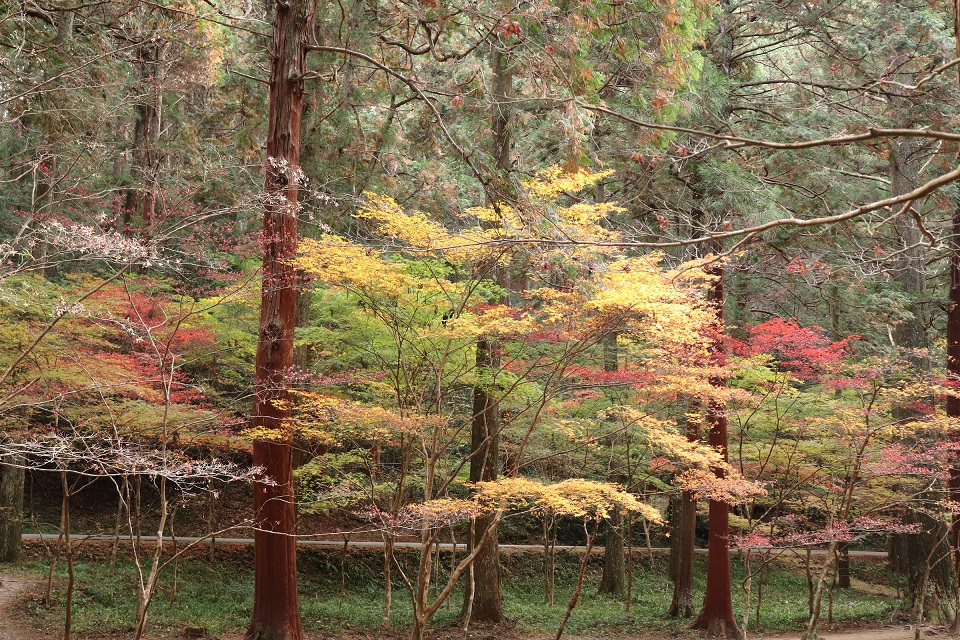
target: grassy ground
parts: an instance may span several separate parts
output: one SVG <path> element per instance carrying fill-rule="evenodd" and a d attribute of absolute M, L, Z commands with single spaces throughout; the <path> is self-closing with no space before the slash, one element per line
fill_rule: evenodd
<path fill-rule="evenodd" d="M 176 598 L 170 603 L 172 570 L 166 569 L 149 617 L 153 631 L 179 632 L 188 627 L 206 629 L 214 635 L 244 627 L 249 617 L 253 585 L 252 553 L 247 549 L 225 550 L 214 564 L 199 556 L 182 560 L 179 567 Z M 381 621 L 383 601 L 382 557 L 375 553 L 350 551 L 343 576 L 339 552 L 309 550 L 300 553 L 300 584 L 303 621 L 308 630 L 375 630 Z M 638 635 L 651 631 L 676 632 L 685 624 L 665 617 L 672 593 L 664 558 L 641 558 L 636 564 L 630 615 L 625 614 L 623 598 L 597 595 L 600 567 L 598 557 L 588 574 L 585 590 L 567 628 L 570 634 L 591 636 Z M 75 630 L 97 637 L 132 627 L 137 579 L 133 564 L 121 561 L 112 576 L 108 571 L 108 560 L 101 554 L 84 555 L 76 561 Z M 521 629 L 556 632 L 576 580 L 579 558 L 570 553 L 558 557 L 555 607 L 545 606 L 539 556 L 533 553 L 505 556 L 504 597 L 507 616 Z M 765 584 L 759 624 L 764 631 L 797 629 L 807 617 L 807 585 L 805 575 L 795 566 L 779 564 L 770 572 Z M 855 589 L 836 592 L 833 599 L 833 620 L 877 621 L 888 618 L 898 604 L 895 598 L 873 595 Z M 62 619 L 64 573 L 61 561 L 57 574 L 57 589 L 50 609 L 35 601 L 29 606 L 32 615 L 55 627 Z M 393 625 L 399 629 L 408 627 L 412 618 L 408 592 L 398 578 L 394 583 Z M 455 623 L 463 595 L 455 593 L 449 609 L 443 607 L 434 620 L 435 626 Z M 743 597 L 738 588 L 743 576 L 743 564 L 735 558 L 733 570 L 735 610 L 742 611 Z M 46 559 L 38 556 L 17 568 L 40 577 L 46 574 Z M 702 600 L 704 564 L 699 564 L 696 601 Z M 754 579 L 754 605 L 757 583 Z"/>

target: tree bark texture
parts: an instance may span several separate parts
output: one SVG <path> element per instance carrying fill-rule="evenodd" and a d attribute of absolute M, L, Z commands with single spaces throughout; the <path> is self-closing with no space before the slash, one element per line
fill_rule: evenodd
<path fill-rule="evenodd" d="M 599 593 L 622 594 L 624 590 L 626 571 L 626 564 L 622 514 L 615 510 L 606 521 L 605 544 L 603 567 L 599 589 Z M 613 331 L 602 337 L 602 355 L 604 372 L 617 372 L 619 358 L 617 333 Z M 617 481 L 623 478 L 614 477 Z"/>
<path fill-rule="evenodd" d="M 140 189 L 135 188 L 128 189 L 124 215 L 124 227 L 131 223 L 132 214 L 139 209 L 144 225 L 149 225 L 155 218 L 160 157 L 159 144 L 161 126 L 164 70 L 166 42 L 152 40 L 139 45 L 138 50 L 143 96 L 141 104 L 137 104 L 133 146 L 134 170 L 140 179 Z"/>
<path fill-rule="evenodd" d="M 920 524 L 920 532 L 913 534 L 899 534 L 893 537 L 892 545 L 898 571 L 905 576 L 905 584 L 902 602 L 904 609 L 916 611 L 921 609 L 939 613 L 940 619 L 953 619 L 957 589 L 953 563 L 946 561 L 944 540 L 948 534 L 945 524 L 920 510 L 910 509 L 903 520 L 907 524 Z M 922 496 L 932 502 L 933 496 Z"/>
<path fill-rule="evenodd" d="M 500 624 L 506 620 L 503 609 L 498 540 L 498 532 L 492 531 L 473 562 L 474 589 L 466 591 L 461 616 L 465 618 L 469 612 L 471 622 Z M 500 419 L 498 399 L 485 385 L 479 384 L 474 387 L 470 475 L 471 482 L 496 480 L 498 468 Z M 491 55 L 492 78 L 491 91 L 493 102 L 491 117 L 492 149 L 496 167 L 504 184 L 511 165 L 512 138 L 510 129 L 512 86 L 513 79 L 506 53 L 494 46 Z M 485 338 L 479 338 L 476 348 L 476 364 L 478 373 L 495 371 L 499 367 L 498 344 Z M 480 540 L 490 526 L 495 526 L 493 515 L 483 515 L 476 518 L 475 539 Z M 468 555 L 473 547 L 468 545 Z"/>
<path fill-rule="evenodd" d="M 836 586 L 843 589 L 847 589 L 851 588 L 850 560 L 849 547 L 849 543 L 842 542 L 837 544 L 837 582 Z"/>
<path fill-rule="evenodd" d="M 8 455 L 0 458 L 0 562 L 11 562 L 16 560 L 20 557 L 23 514 L 24 483 L 25 473 L 23 468 L 19 466 L 14 466 L 18 461 L 14 456 Z"/>
<path fill-rule="evenodd" d="M 928 346 L 926 315 L 923 299 L 926 292 L 926 266 L 927 252 L 923 244 L 924 238 L 915 216 L 908 213 L 895 218 L 895 228 L 898 238 L 898 251 L 895 262 L 895 277 L 911 300 L 907 307 L 911 317 L 894 326 L 892 334 L 897 347 L 910 350 L 922 349 Z M 918 186 L 921 162 L 920 143 L 910 139 L 895 139 L 891 144 L 890 164 L 891 186 L 891 195 L 895 196 L 910 192 Z M 930 369 L 929 357 L 911 354 L 908 359 L 923 370 Z M 912 203 L 912 207 L 917 208 L 919 203 Z"/>
<path fill-rule="evenodd" d="M 709 527 L 707 585 L 703 606 L 696 620 L 691 624 L 691 628 L 705 631 L 709 637 L 742 639 L 743 635 L 736 622 L 733 610 L 729 546 L 729 505 L 723 501 L 709 500 Z M 715 266 L 710 270 L 715 279 L 708 294 L 708 300 L 716 310 L 717 324 L 717 335 L 711 348 L 718 366 L 725 362 L 726 349 L 723 336 L 724 272 L 722 266 Z M 708 444 L 721 454 L 723 460 L 727 461 L 728 428 L 725 405 L 711 398 L 708 404 L 706 420 L 709 427 Z M 716 387 L 726 386 L 726 378 L 712 377 L 709 384 Z M 722 479 L 726 476 L 724 468 L 716 468 L 714 472 L 717 478 Z"/>
<path fill-rule="evenodd" d="M 927 331 L 928 310 L 923 306 L 926 289 L 926 253 L 923 233 L 917 220 L 919 214 L 906 213 L 894 219 L 898 242 L 894 276 L 910 299 L 906 309 L 912 315 L 893 327 L 892 334 L 896 346 L 907 351 L 907 360 L 920 371 L 930 371 L 931 359 L 922 350 L 930 346 Z M 919 606 L 943 611 L 947 606 L 952 610 L 955 598 L 951 595 L 957 578 L 953 563 L 936 562 L 929 574 L 925 569 L 925 560 L 931 549 L 942 540 L 943 531 L 932 523 L 924 513 L 909 508 L 906 518 L 908 522 L 918 522 L 923 526 L 921 534 L 894 534 L 891 547 L 893 565 L 906 577 L 904 608 L 915 609 Z M 921 147 L 917 140 L 895 139 L 891 143 L 890 166 L 891 195 L 900 195 L 911 191 L 920 183 Z M 897 421 L 906 422 L 917 417 L 916 411 L 906 407 L 894 406 L 892 414 Z M 919 209 L 919 203 L 911 203 L 914 210 Z"/>
<path fill-rule="evenodd" d="M 603 569 L 598 593 L 603 593 L 620 595 L 624 592 L 626 562 L 625 557 L 625 547 L 623 533 L 623 517 L 619 511 L 614 510 L 606 521 L 606 527 Z"/>
<path fill-rule="evenodd" d="M 673 537 L 671 547 L 671 579 L 673 583 L 673 597 L 668 613 L 671 617 L 689 618 L 695 614 L 693 593 L 694 583 L 694 565 L 696 534 L 697 498 L 693 491 L 684 490 L 678 498 L 672 500 L 671 505 L 674 509 L 672 517 L 676 519 L 676 523 L 671 523 L 671 533 Z M 684 416 L 686 439 L 691 442 L 698 442 L 700 438 L 699 428 L 696 422 L 687 420 Z"/>
<path fill-rule="evenodd" d="M 301 640 L 302 634 L 297 591 L 295 517 L 292 477 L 292 438 L 285 422 L 289 419 L 288 397 L 289 377 L 292 366 L 296 302 L 296 270 L 289 260 L 296 256 L 300 136 L 307 40 L 313 30 L 315 7 L 313 0 L 289 0 L 276 3 L 270 81 L 269 119 L 267 135 L 261 313 L 256 357 L 255 404 L 252 426 L 271 430 L 276 437 L 255 440 L 253 448 L 254 464 L 264 467 L 264 474 L 271 482 L 257 482 L 254 488 L 254 507 L 259 526 L 255 533 L 255 585 L 252 619 L 246 635 L 247 640 Z"/>
<path fill-rule="evenodd" d="M 474 387 L 470 471 L 470 482 L 494 481 L 498 474 L 499 440 L 499 403 L 495 393 L 481 383 Z M 484 623 L 504 623 L 499 552 L 496 530 L 489 535 L 474 560 L 474 585 L 472 605 L 468 602 L 470 594 L 466 596 L 462 613 L 465 617 L 470 606 L 470 621 Z M 497 344 L 482 337 L 476 344 L 476 363 L 478 372 L 495 371 L 499 366 L 499 357 L 496 352 Z M 493 514 L 476 517 L 475 539 L 481 539 L 489 527 L 496 526 Z M 473 551 L 471 543 L 468 547 L 468 553 Z"/>
<path fill-rule="evenodd" d="M 960 394 L 960 203 L 953 210 L 953 234 L 950 241 L 950 302 L 947 319 L 947 368 L 954 394 Z M 960 451 L 953 451 L 948 482 L 950 500 L 960 504 Z M 960 515 L 954 515 L 951 527 L 951 539 L 955 574 L 960 578 Z M 948 395 L 946 401 L 947 416 L 953 418 L 960 418 L 960 395 Z M 955 433 L 953 437 L 955 441 L 960 441 L 960 434 Z"/>
<path fill-rule="evenodd" d="M 682 491 L 677 511 L 678 525 L 675 530 L 674 551 L 675 556 L 673 574 L 674 589 L 672 601 L 668 613 L 671 617 L 686 618 L 692 617 L 695 613 L 693 591 L 696 514 L 696 497 L 692 491 Z"/>

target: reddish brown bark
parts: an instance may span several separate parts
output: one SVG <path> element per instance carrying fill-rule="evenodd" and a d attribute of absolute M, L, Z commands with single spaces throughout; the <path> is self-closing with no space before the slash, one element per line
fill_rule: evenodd
<path fill-rule="evenodd" d="M 950 304 L 947 323 L 947 370 L 953 384 L 960 382 L 960 204 L 953 211 L 953 234 L 951 240 L 950 273 Z M 948 485 L 950 500 L 960 504 L 960 451 L 955 451 L 951 461 Z M 957 575 L 960 576 L 960 517 L 955 515 L 951 527 L 951 539 L 954 562 Z M 953 418 L 960 418 L 960 397 L 948 395 L 946 403 L 947 415 Z M 954 438 L 956 444 L 960 438 L 955 432 Z"/>
<path fill-rule="evenodd" d="M 289 0 L 276 3 L 271 71 L 265 190 L 261 314 L 256 357 L 255 408 L 252 426 L 268 429 L 280 435 L 276 438 L 256 441 L 253 448 L 254 464 L 264 467 L 264 474 L 272 483 L 256 483 L 254 490 L 254 507 L 259 526 L 255 533 L 255 589 L 252 619 L 246 635 L 247 640 L 301 640 L 302 634 L 297 593 L 295 519 L 292 483 L 292 438 L 285 424 L 289 416 L 288 393 L 289 375 L 292 368 L 296 302 L 296 272 L 289 260 L 295 256 L 297 248 L 297 216 L 300 133 L 307 38 L 312 32 L 315 8 L 314 0 Z"/>
<path fill-rule="evenodd" d="M 705 630 L 708 636 L 741 639 L 743 635 L 736 623 L 732 603 L 732 588 L 730 572 L 729 537 L 729 504 L 718 500 L 709 500 L 709 527 L 707 585 L 703 606 L 696 620 L 691 624 L 691 628 Z M 711 270 L 716 279 L 708 295 L 708 299 L 715 309 L 717 318 L 717 335 L 711 348 L 717 364 L 724 364 L 726 350 L 723 334 L 724 276 L 723 267 L 717 266 Z M 727 460 L 728 429 L 725 406 L 716 400 L 710 399 L 706 419 L 709 428 L 708 443 L 722 454 L 723 461 Z M 710 379 L 710 384 L 715 387 L 726 387 L 726 378 L 717 376 Z M 716 477 L 722 479 L 726 475 L 724 469 L 719 467 L 714 470 Z"/>
<path fill-rule="evenodd" d="M 960 381 L 960 203 L 957 203 L 953 213 L 953 231 L 950 243 L 950 305 L 948 313 L 947 340 L 947 371 L 952 381 Z M 960 503 L 960 451 L 956 451 L 951 461 L 948 485 L 950 501 Z M 960 581 L 960 516 L 955 515 L 951 527 L 951 542 L 954 561 L 955 573 Z M 955 50 L 960 56 L 960 0 L 954 0 L 953 9 L 955 44 Z M 960 417 L 960 398 L 948 395 L 946 408 L 948 417 Z M 957 611 L 953 630 L 960 630 L 960 611 Z M 960 83 L 960 67 L 958 69 L 958 83 Z M 960 440 L 956 434 L 954 440 Z"/>

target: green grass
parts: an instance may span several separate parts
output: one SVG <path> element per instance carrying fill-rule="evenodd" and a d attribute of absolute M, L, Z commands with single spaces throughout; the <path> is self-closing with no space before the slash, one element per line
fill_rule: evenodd
<path fill-rule="evenodd" d="M 180 563 L 177 599 L 169 604 L 171 570 L 162 574 L 160 590 L 149 612 L 151 628 L 178 631 L 186 627 L 204 627 L 214 634 L 244 627 L 249 617 L 253 586 L 253 574 L 249 551 L 241 551 L 213 564 L 202 558 L 187 558 Z M 344 588 L 341 593 L 340 554 L 310 550 L 300 554 L 301 612 L 306 629 L 373 629 L 380 624 L 383 603 L 382 556 L 368 552 L 350 552 Z M 568 625 L 568 633 L 593 636 L 679 630 L 686 623 L 664 617 L 673 593 L 663 557 L 651 562 L 644 558 L 636 564 L 631 611 L 627 617 L 621 598 L 597 594 L 599 561 L 590 567 L 584 591 Z M 555 604 L 552 608 L 544 604 L 539 555 L 527 554 L 504 558 L 504 599 L 507 616 L 521 629 L 555 632 L 560 623 L 576 581 L 579 559 L 570 553 L 558 556 Z M 127 629 L 133 625 L 137 578 L 130 562 L 120 562 L 114 575 L 108 575 L 108 562 L 102 557 L 84 557 L 76 561 L 75 630 L 88 632 Z M 771 572 L 765 586 L 760 626 L 767 631 L 797 629 L 807 618 L 807 588 L 805 576 L 798 569 L 781 565 Z M 889 616 L 898 604 L 897 600 L 852 590 L 834 593 L 834 620 L 879 620 Z M 392 623 L 398 629 L 408 628 L 412 619 L 409 593 L 398 577 L 394 581 Z M 33 606 L 34 613 L 54 623 L 62 615 L 65 575 L 62 561 L 58 566 L 58 581 L 52 609 Z M 455 592 L 449 609 L 442 607 L 433 621 L 434 625 L 452 624 L 458 616 L 463 594 Z M 733 566 L 734 606 L 739 620 L 743 597 L 739 587 L 744 568 L 735 557 Z M 702 601 L 705 564 L 698 557 L 695 603 Z M 37 576 L 45 574 L 46 561 L 37 558 L 22 567 Z"/>

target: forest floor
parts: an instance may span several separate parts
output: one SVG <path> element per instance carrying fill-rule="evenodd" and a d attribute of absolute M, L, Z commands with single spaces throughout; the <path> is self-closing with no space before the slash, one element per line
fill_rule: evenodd
<path fill-rule="evenodd" d="M 0 573 L 0 640 L 22 640 L 41 637 L 36 634 L 43 633 L 32 625 L 26 612 L 26 601 L 30 599 L 35 587 L 38 583 L 34 577 L 20 574 L 8 573 Z"/>
<path fill-rule="evenodd" d="M 52 640 L 63 636 L 56 616 L 45 619 L 31 614 L 30 609 L 42 600 L 43 583 L 39 577 L 8 571 L 0 572 L 0 640 Z M 459 627 L 432 628 L 427 635 L 430 640 L 548 640 L 553 637 L 552 633 L 504 626 L 494 627 L 474 625 L 466 635 Z M 847 620 L 837 631 L 821 630 L 820 637 L 826 640 L 914 640 L 915 634 L 914 627 L 904 624 L 875 625 L 858 628 L 855 621 Z M 404 629 L 393 629 L 387 632 L 379 630 L 339 630 L 333 631 L 307 630 L 304 635 L 305 640 L 371 640 L 378 637 L 393 640 L 402 640 L 408 636 Z M 179 630 L 155 629 L 147 634 L 151 640 L 180 638 L 197 639 L 243 640 L 243 631 L 236 630 L 213 636 L 201 627 L 195 628 L 187 626 Z M 652 629 L 643 633 L 605 634 L 605 640 L 677 640 L 698 638 L 696 633 L 684 630 Z M 129 629 L 116 629 L 108 631 L 96 631 L 87 629 L 73 634 L 77 640 L 96 640 L 129 636 Z M 797 631 L 748 634 L 753 638 L 768 640 L 792 640 L 800 636 Z M 953 638 L 945 627 L 931 626 L 923 629 L 922 638 Z M 569 640 L 585 640 L 596 636 L 564 635 Z"/>

